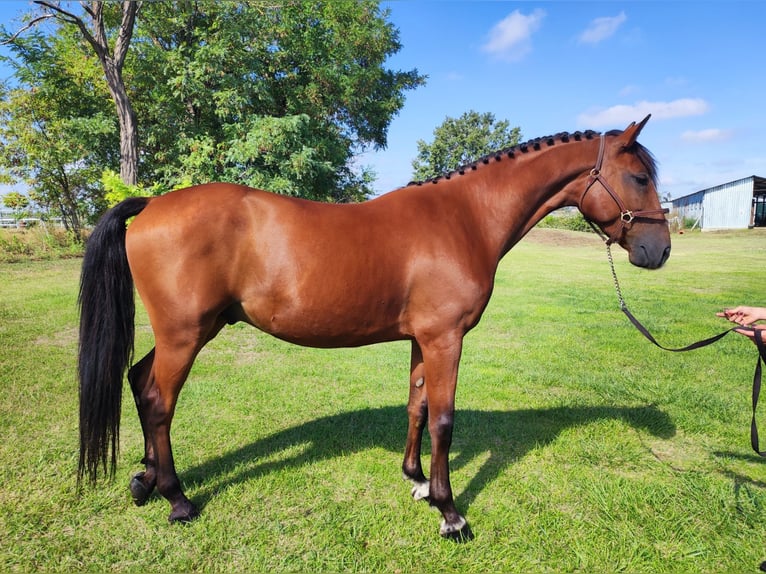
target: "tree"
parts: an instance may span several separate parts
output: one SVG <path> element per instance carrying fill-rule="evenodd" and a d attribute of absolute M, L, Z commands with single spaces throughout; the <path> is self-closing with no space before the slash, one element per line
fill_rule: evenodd
<path fill-rule="evenodd" d="M 135 84 L 147 87 L 137 95 L 136 105 L 143 127 L 142 143 L 158 177 L 171 187 L 182 181 L 202 182 L 221 179 L 320 200 L 345 201 L 362 199 L 370 190 L 371 174 L 353 169 L 353 156 L 367 147 L 384 148 L 389 122 L 404 104 L 404 92 L 424 83 L 417 71 L 391 71 L 384 66 L 386 59 L 400 49 L 397 32 L 375 2 L 368 0 L 303 1 L 268 4 L 198 0 L 194 2 L 163 2 L 146 4 L 138 25 L 129 64 Z"/>
<path fill-rule="evenodd" d="M 82 17 L 70 9 L 65 9 L 60 1 L 33 0 L 42 8 L 42 14 L 34 16 L 27 25 L 3 43 L 11 43 L 23 32 L 52 17 L 65 25 L 74 26 L 91 47 L 98 58 L 110 93 L 115 106 L 120 128 L 120 174 L 125 184 L 132 185 L 137 183 L 138 160 L 138 132 L 136 119 L 123 78 L 123 67 L 132 35 L 137 13 L 142 5 L 142 1 L 130 0 L 123 0 L 120 6 L 120 23 L 116 28 L 107 26 L 107 19 L 114 16 L 118 5 L 99 0 L 83 1 L 79 3 L 86 17 Z M 114 48 L 110 46 L 109 31 L 114 31 Z"/>
<path fill-rule="evenodd" d="M 520 127 L 511 128 L 509 122 L 505 120 L 496 122 L 494 115 L 490 113 L 480 114 L 472 110 L 455 119 L 448 116 L 433 132 L 434 138 L 430 144 L 422 140 L 417 141 L 418 155 L 412 162 L 414 180 L 421 181 L 453 171 L 460 167 L 471 163 L 486 155 L 498 150 L 516 145 L 521 136 Z"/>
<path fill-rule="evenodd" d="M 21 217 L 25 209 L 30 205 L 30 201 L 28 197 L 18 192 L 13 191 L 6 194 L 3 198 L 3 204 L 9 209 L 13 211 L 17 218 Z"/>
<path fill-rule="evenodd" d="M 80 2 L 80 10 L 63 8 L 64 2 L 36 0 L 45 11 L 27 16 L 28 25 L 14 35 L 2 31 L 14 53 L 18 88 L 1 93 L 0 136 L 8 133 L 12 144 L 0 156 L 0 168 L 26 180 L 60 182 L 59 197 L 79 206 L 81 217 L 105 208 L 102 172 L 119 167 L 121 175 L 127 154 L 122 146 L 127 114 L 114 113 L 115 100 L 123 101 L 108 80 L 110 65 L 118 73 L 139 127 L 137 184 L 146 189 L 158 183 L 163 189 L 216 180 L 234 181 L 297 196 L 333 201 L 354 201 L 368 195 L 373 174 L 354 165 L 354 156 L 366 148 L 384 148 L 389 122 L 404 104 L 404 93 L 425 81 L 416 71 L 393 71 L 385 67 L 386 60 L 400 49 L 397 30 L 387 21 L 387 14 L 373 0 L 299 0 L 281 3 L 181 0 L 145 3 L 133 21 L 127 11 L 137 3 Z M 60 23 L 48 36 L 33 25 L 45 18 Z M 45 140 L 56 143 L 57 154 L 43 155 Z M 86 171 L 75 186 L 71 185 L 72 176 Z M 46 92 L 50 106 L 37 94 Z"/>
<path fill-rule="evenodd" d="M 60 213 L 65 227 L 79 236 L 82 228 L 89 218 L 103 207 L 99 179 L 101 171 L 118 164 L 117 125 L 109 109 L 109 95 L 102 81 L 98 63 L 82 49 L 81 40 L 72 29 L 59 35 L 48 37 L 36 31 L 23 38 L 18 38 L 11 46 L 16 58 L 9 60 L 14 67 L 19 87 L 0 86 L 0 174 L 5 181 L 24 181 L 35 194 L 35 201 L 42 206 Z"/>

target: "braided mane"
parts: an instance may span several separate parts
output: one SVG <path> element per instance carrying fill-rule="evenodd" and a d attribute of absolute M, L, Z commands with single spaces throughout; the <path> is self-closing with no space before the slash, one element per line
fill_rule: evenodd
<path fill-rule="evenodd" d="M 457 175 L 464 175 L 468 172 L 477 170 L 479 164 L 488 164 L 492 161 L 500 161 L 505 157 L 512 159 L 518 154 L 526 154 L 532 151 L 538 151 L 544 147 L 550 147 L 558 143 L 566 143 L 574 141 L 590 140 L 601 135 L 599 131 L 588 130 L 584 132 L 577 131 L 573 133 L 563 132 L 550 136 L 545 136 L 538 138 L 490 153 L 472 162 L 459 167 L 450 172 L 420 181 L 410 181 L 407 186 L 419 186 L 429 183 L 437 183 L 441 180 L 448 180 Z M 640 160 L 644 164 L 651 179 L 657 186 L 657 170 L 656 161 L 650 152 L 641 144 L 635 143 L 635 151 Z M 622 130 L 612 130 L 603 135 L 611 136 L 620 134 Z"/>

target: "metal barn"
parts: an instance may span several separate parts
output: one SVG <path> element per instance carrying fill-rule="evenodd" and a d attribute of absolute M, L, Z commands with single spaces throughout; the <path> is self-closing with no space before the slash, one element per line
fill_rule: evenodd
<path fill-rule="evenodd" d="M 671 212 L 680 219 L 693 219 L 702 230 L 741 229 L 766 226 L 766 177 L 751 176 L 742 179 L 698 191 L 671 201 Z"/>

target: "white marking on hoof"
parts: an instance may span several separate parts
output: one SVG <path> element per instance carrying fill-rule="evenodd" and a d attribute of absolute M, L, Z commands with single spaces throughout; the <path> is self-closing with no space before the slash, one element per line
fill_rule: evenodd
<path fill-rule="evenodd" d="M 463 516 L 459 516 L 459 521 L 454 524 L 448 524 L 445 519 L 441 522 L 440 531 L 440 535 L 444 537 L 449 537 L 462 531 L 466 527 L 467 523 Z"/>
<path fill-rule="evenodd" d="M 422 500 L 428 498 L 430 494 L 430 485 L 429 481 L 421 482 L 417 482 L 413 481 L 413 486 L 411 490 L 411 494 L 414 500 Z"/>

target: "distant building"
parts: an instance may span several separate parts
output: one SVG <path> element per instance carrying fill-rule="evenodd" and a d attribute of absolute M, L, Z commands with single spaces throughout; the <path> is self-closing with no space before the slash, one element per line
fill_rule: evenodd
<path fill-rule="evenodd" d="M 743 229 L 766 226 L 766 177 L 751 176 L 742 179 L 698 191 L 672 200 L 665 205 L 671 209 L 671 217 L 676 217 L 682 220 L 694 220 L 697 227 L 704 230 Z"/>

